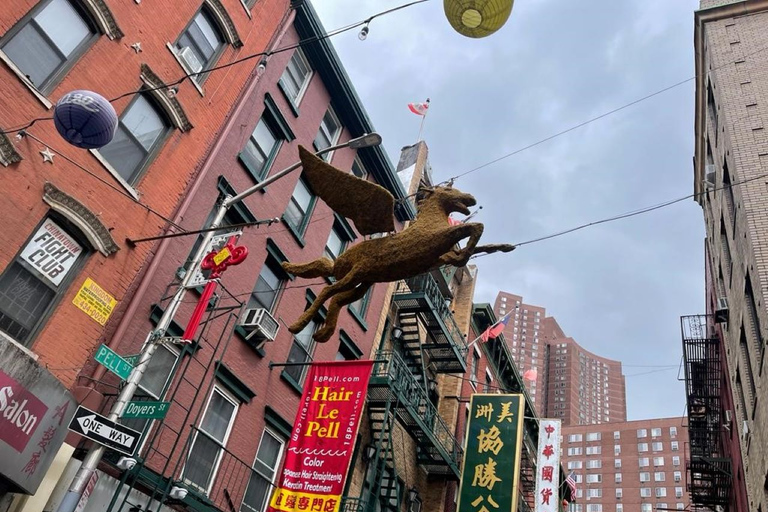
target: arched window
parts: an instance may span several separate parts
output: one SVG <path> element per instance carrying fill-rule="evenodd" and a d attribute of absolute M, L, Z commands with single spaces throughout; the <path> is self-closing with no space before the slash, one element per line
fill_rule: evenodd
<path fill-rule="evenodd" d="M 119 175 L 121 179 L 131 187 L 137 182 L 144 170 L 164 141 L 171 128 L 170 123 L 156 106 L 151 98 L 145 94 L 138 94 L 121 115 L 117 130 L 113 139 L 110 143 L 98 151 Z"/>
<path fill-rule="evenodd" d="M 0 42 L 0 49 L 27 78 L 37 90 L 44 94 L 49 93 L 65 74 L 96 40 L 99 34 L 96 26 L 77 1 L 69 0 L 43 0 L 3 36 Z"/>

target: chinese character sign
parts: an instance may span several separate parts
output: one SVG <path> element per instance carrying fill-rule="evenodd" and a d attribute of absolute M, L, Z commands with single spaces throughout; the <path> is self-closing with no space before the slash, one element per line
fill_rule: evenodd
<path fill-rule="evenodd" d="M 517 511 L 518 485 L 522 437 L 524 401 L 523 395 L 481 394 L 473 394 L 470 403 L 470 411 L 466 431 L 465 452 L 457 512 L 513 512 Z"/>
<path fill-rule="evenodd" d="M 535 512 L 558 512 L 559 508 L 558 496 L 560 469 L 560 446 L 561 420 L 541 419 L 539 428 L 536 485 L 536 503 Z"/>
<path fill-rule="evenodd" d="M 268 512 L 338 512 L 346 476 L 354 447 L 372 366 L 372 361 L 315 362 L 309 370 L 288 446 L 283 472 L 278 486 L 272 495 Z"/>

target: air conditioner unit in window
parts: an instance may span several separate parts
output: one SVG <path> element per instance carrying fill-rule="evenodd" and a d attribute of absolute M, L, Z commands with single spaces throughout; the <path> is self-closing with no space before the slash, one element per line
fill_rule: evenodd
<path fill-rule="evenodd" d="M 274 341 L 279 330 L 279 324 L 272 316 L 269 311 L 263 308 L 246 309 L 239 324 L 247 333 L 245 339 L 250 342 L 255 344 L 256 348 L 260 348 L 266 341 Z"/>
<path fill-rule="evenodd" d="M 716 182 L 716 172 L 714 164 L 705 164 L 705 181 L 707 185 L 714 186 Z"/>
<path fill-rule="evenodd" d="M 714 317 L 716 323 L 727 323 L 729 318 L 729 312 L 727 298 L 723 297 L 718 297 L 715 308 Z"/>
<path fill-rule="evenodd" d="M 192 72 L 196 73 L 202 70 L 203 66 L 198 59 L 193 50 L 189 47 L 184 47 L 177 52 L 177 55 L 187 69 Z"/>
<path fill-rule="evenodd" d="M 730 410 L 726 410 L 724 411 L 725 419 L 725 423 L 729 426 L 732 420 L 732 411 Z"/>

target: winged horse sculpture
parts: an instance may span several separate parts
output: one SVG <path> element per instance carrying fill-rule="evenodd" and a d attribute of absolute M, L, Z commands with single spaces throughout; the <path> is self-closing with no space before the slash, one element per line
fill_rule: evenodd
<path fill-rule="evenodd" d="M 351 220 L 360 234 L 391 233 L 387 236 L 365 240 L 349 248 L 334 261 L 324 257 L 302 264 L 284 262 L 282 266 L 287 272 L 303 278 L 332 277 L 336 280 L 324 288 L 305 312 L 289 329 L 292 333 L 299 333 L 306 326 L 328 299 L 331 299 L 323 326 L 313 334 L 316 342 L 327 342 L 334 333 L 341 308 L 362 298 L 374 283 L 403 280 L 445 265 L 464 266 L 474 254 L 512 251 L 515 247 L 508 244 L 477 245 L 485 227 L 479 223 L 448 224 L 449 213 L 458 212 L 468 215 L 470 207 L 476 204 L 474 197 L 449 186 L 420 187 L 417 196 L 417 216 L 411 224 L 400 232 L 394 233 L 394 197 L 385 188 L 337 169 L 300 146 L 299 150 L 305 176 L 312 190 L 337 213 Z M 468 237 L 465 248 L 459 248 L 457 244 Z"/>

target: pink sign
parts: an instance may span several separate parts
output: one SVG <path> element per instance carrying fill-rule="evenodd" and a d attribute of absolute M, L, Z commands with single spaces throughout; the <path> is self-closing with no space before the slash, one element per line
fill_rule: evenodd
<path fill-rule="evenodd" d="M 46 414 L 48 407 L 34 395 L 23 387 L 15 380 L 0 370 L 0 441 L 4 441 L 18 452 L 22 452 L 33 435 L 40 421 Z"/>

